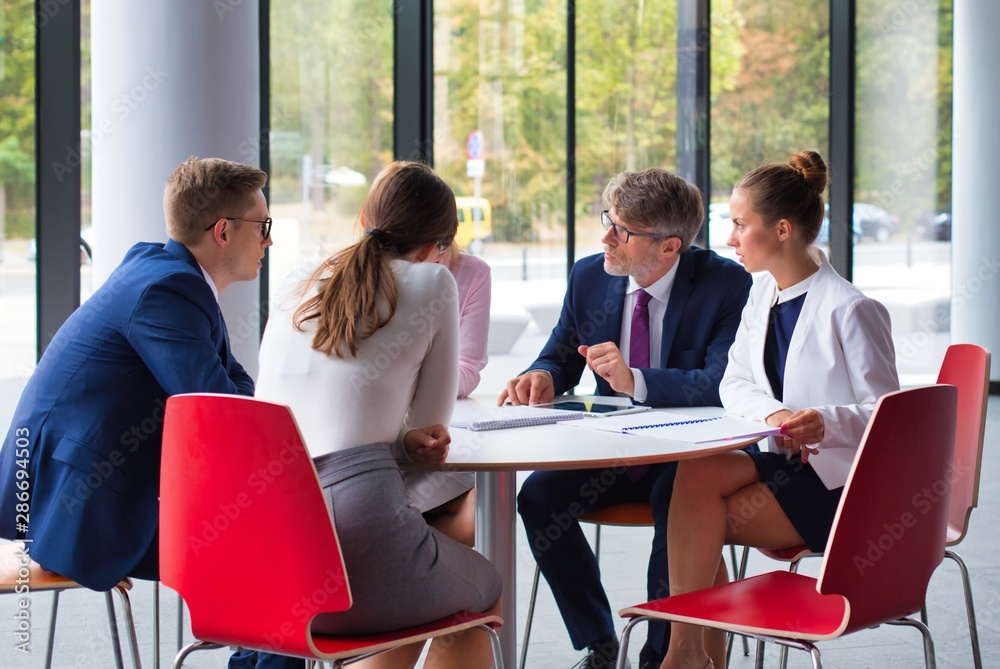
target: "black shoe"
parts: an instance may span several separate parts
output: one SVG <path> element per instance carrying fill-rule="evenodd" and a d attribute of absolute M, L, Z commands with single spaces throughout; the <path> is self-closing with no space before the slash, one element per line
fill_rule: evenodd
<path fill-rule="evenodd" d="M 606 656 L 595 651 L 591 651 L 584 659 L 570 669 L 615 669 L 616 664 L 616 660 L 607 658 Z M 626 658 L 625 669 L 631 669 L 630 663 Z"/>
<path fill-rule="evenodd" d="M 639 669 L 659 669 L 662 663 L 663 657 L 654 648 L 648 639 L 641 649 L 639 655 Z"/>

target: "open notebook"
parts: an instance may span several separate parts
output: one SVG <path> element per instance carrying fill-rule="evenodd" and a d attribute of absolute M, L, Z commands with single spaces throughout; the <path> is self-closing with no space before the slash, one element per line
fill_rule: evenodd
<path fill-rule="evenodd" d="M 505 405 L 485 410 L 480 409 L 455 415 L 450 424 L 453 427 L 463 428 L 475 431 L 502 429 L 533 426 L 568 421 L 574 421 L 584 418 L 585 414 L 578 411 L 546 408 L 524 405 L 517 406 Z"/>
<path fill-rule="evenodd" d="M 705 417 L 691 416 L 653 411 L 645 414 L 611 417 L 598 421 L 584 421 L 569 423 L 575 427 L 619 433 L 635 434 L 692 443 L 699 443 L 780 435 L 780 429 L 763 423 L 750 421 L 730 416 Z"/>

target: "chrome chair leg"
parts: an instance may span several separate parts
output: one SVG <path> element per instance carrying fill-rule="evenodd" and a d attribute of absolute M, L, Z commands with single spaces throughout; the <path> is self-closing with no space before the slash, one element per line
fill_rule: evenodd
<path fill-rule="evenodd" d="M 181 649 L 176 656 L 172 665 L 171 669 L 181 669 L 184 660 L 193 652 L 197 650 L 207 650 L 220 648 L 224 648 L 224 645 L 202 641 L 196 641 Z"/>
<path fill-rule="evenodd" d="M 119 586 L 114 589 L 118 593 L 121 600 L 126 623 L 129 644 L 132 657 L 132 664 L 134 669 L 141 669 L 141 663 L 135 629 L 134 618 L 130 601 L 127 589 Z M 117 643 L 115 644 L 120 657 L 120 649 L 117 649 Z M 108 595 L 110 599 L 110 593 Z"/>
<path fill-rule="evenodd" d="M 624 628 L 620 640 L 618 658 L 616 664 L 616 669 L 626 669 L 627 663 L 628 648 L 632 629 L 637 623 L 648 620 L 646 616 L 638 616 L 630 620 Z"/>
<path fill-rule="evenodd" d="M 492 652 L 494 660 L 494 669 L 504 669 L 502 649 L 499 636 L 495 629 L 488 625 L 482 625 L 478 627 L 484 630 L 488 635 L 490 640 Z"/>
<path fill-rule="evenodd" d="M 526 665 L 526 658 L 530 636 L 539 582 L 540 570 L 536 562 L 526 617 L 524 632 L 518 666 L 520 669 L 525 669 Z"/>
<path fill-rule="evenodd" d="M 944 556 L 954 560 L 959 567 L 962 578 L 967 612 L 968 624 L 973 655 L 974 665 L 975 669 L 982 669 L 982 661 L 976 620 L 969 572 L 962 558 L 956 553 L 946 550 Z"/>
<path fill-rule="evenodd" d="M 116 669 L 123 669 L 123 664 L 116 618 L 114 607 L 113 598 L 110 591 L 105 592 L 106 605 L 108 616 L 110 629 L 112 648 L 114 655 Z"/>
<path fill-rule="evenodd" d="M 177 617 L 177 627 L 176 652 L 179 652 L 183 648 L 184 624 L 184 602 L 182 597 L 178 594 L 177 598 L 178 602 Z"/>
<path fill-rule="evenodd" d="M 896 625 L 903 625 L 917 628 L 922 633 L 926 669 L 936 669 L 936 661 L 934 645 L 929 628 L 920 621 L 912 618 L 902 618 L 902 619 L 891 621 L 887 621 L 887 624 Z"/>
<path fill-rule="evenodd" d="M 152 581 L 152 600 L 151 604 L 152 608 L 153 625 L 152 636 L 153 634 L 152 649 L 153 653 L 152 658 L 152 665 L 153 669 L 159 669 L 160 628 L 160 614 L 159 581 Z"/>
<path fill-rule="evenodd" d="M 730 544 L 730 554 L 732 566 L 733 580 L 742 580 L 745 576 L 749 553 L 749 546 L 744 546 L 741 560 L 737 563 L 736 553 L 734 544 Z M 730 632 L 727 635 L 726 659 L 728 665 L 730 661 L 734 638 L 736 635 Z M 749 648 L 747 636 L 740 636 L 742 644 L 744 657 L 749 656 Z"/>
<path fill-rule="evenodd" d="M 46 648 L 45 665 L 45 669 L 51 669 L 51 665 L 53 650 L 55 629 L 60 593 L 62 591 L 56 590 L 53 593 L 53 598 L 52 609 L 50 614 L 48 639 Z"/>

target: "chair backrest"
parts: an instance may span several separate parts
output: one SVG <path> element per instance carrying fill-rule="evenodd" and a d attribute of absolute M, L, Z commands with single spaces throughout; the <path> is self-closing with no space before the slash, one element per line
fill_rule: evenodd
<path fill-rule="evenodd" d="M 953 458 L 957 394 L 953 386 L 935 385 L 899 391 L 882 396 L 869 423 L 843 493 L 826 550 L 817 588 L 821 594 L 838 594 L 849 600 L 850 616 L 846 633 L 912 614 L 922 607 L 930 577 L 944 557 L 949 489 L 947 470 Z"/>
<path fill-rule="evenodd" d="M 979 488 L 987 407 L 991 355 L 988 350 L 980 346 L 969 344 L 956 344 L 949 347 L 942 363 L 937 382 L 957 386 L 958 397 L 954 461 L 950 479 L 952 486 L 949 507 L 949 545 L 957 544 L 965 535 L 972 510 L 978 505 Z"/>
<path fill-rule="evenodd" d="M 285 406 L 244 397 L 207 394 L 174 395 L 167 400 L 163 438 L 160 498 L 160 549 L 161 581 L 178 591 L 190 608 L 193 633 L 198 639 L 309 656 L 308 626 L 315 613 L 344 611 L 351 606 L 351 595 L 335 530 L 313 465 L 289 408 Z"/>

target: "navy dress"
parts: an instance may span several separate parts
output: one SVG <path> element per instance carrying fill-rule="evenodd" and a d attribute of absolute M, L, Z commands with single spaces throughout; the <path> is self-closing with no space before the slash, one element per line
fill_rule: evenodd
<path fill-rule="evenodd" d="M 811 551 L 820 552 L 824 551 L 843 488 L 828 490 L 810 465 L 797 455 L 789 458 L 787 452 L 776 453 L 748 451 L 761 476 L 761 481 L 771 490 L 780 506 Z M 783 379 L 789 344 L 807 293 L 771 307 L 764 352 L 764 367 L 776 399 L 783 400 Z"/>

